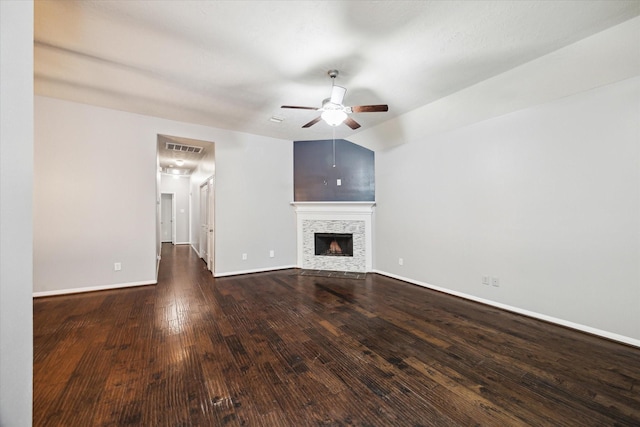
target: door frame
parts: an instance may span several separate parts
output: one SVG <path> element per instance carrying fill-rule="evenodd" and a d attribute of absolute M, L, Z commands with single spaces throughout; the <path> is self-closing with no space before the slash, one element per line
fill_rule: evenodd
<path fill-rule="evenodd" d="M 215 176 L 212 176 L 207 179 L 208 191 L 208 207 L 207 211 L 209 228 L 207 236 L 208 254 L 209 257 L 207 265 L 209 270 L 215 275 L 215 204 Z"/>
<path fill-rule="evenodd" d="M 204 212 L 206 222 L 204 242 L 207 248 L 205 257 L 203 257 L 202 248 L 203 247 L 202 242 L 203 238 L 202 234 L 202 230 L 200 230 L 200 252 L 200 256 L 205 262 L 209 271 L 214 275 L 215 275 L 215 195 L 214 185 L 215 181 L 215 176 L 212 175 L 201 183 L 199 187 L 200 197 L 199 196 L 200 227 L 202 227 L 203 220 L 202 216 Z M 202 195 L 204 187 L 206 187 L 206 196 L 207 200 L 202 200 Z"/>

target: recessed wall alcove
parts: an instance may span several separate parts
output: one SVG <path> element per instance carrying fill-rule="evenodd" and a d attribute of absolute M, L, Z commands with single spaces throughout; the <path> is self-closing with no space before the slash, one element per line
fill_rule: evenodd
<path fill-rule="evenodd" d="M 329 202 L 342 201 L 346 202 L 363 201 L 375 201 L 375 183 L 374 152 L 366 148 L 342 139 L 335 140 L 299 141 L 294 141 L 294 200 L 298 202 L 317 202 L 324 201 Z"/>

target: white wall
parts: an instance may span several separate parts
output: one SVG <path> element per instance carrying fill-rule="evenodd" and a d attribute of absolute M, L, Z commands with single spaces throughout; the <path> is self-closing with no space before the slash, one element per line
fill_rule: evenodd
<path fill-rule="evenodd" d="M 296 266 L 296 227 L 294 210 L 290 203 L 293 199 L 293 141 L 270 143 L 267 137 L 264 142 L 246 140 L 239 140 L 232 144 L 221 144 L 216 140 L 215 197 L 215 274 L 219 276 L 236 272 Z M 269 258 L 269 250 L 275 250 L 275 258 Z M 247 253 L 248 260 L 242 260 L 242 253 Z"/>
<path fill-rule="evenodd" d="M 440 134 L 376 153 L 377 210 L 376 215 L 376 269 L 412 281 L 504 306 L 634 344 L 640 344 L 640 78 L 636 77 Z M 499 288 L 481 284 L 482 275 L 499 276 Z M 398 258 L 404 258 L 404 266 L 398 265 Z"/>
<path fill-rule="evenodd" d="M 155 232 L 156 146 L 153 120 L 140 116 L 37 96 L 35 102 L 34 227 L 34 292 L 46 292 L 116 285 L 147 284 L 155 282 Z M 114 271 L 114 262 L 121 262 L 122 271 Z"/>
<path fill-rule="evenodd" d="M 33 1 L 10 1 L 2 0 L 0 4 L 0 426 L 30 426 L 32 421 L 32 356 L 33 352 L 32 289 L 32 234 L 33 114 Z"/>
<path fill-rule="evenodd" d="M 215 251 L 214 274 L 218 276 L 280 268 L 294 267 L 296 263 L 296 238 L 294 209 L 289 204 L 293 199 L 293 143 L 288 141 L 275 144 L 273 139 L 254 136 L 257 142 L 244 138 L 237 138 L 234 143 L 224 143 L 220 140 L 215 140 L 215 150 L 208 150 L 192 176 L 191 185 L 192 209 L 192 245 L 199 251 L 199 209 L 200 185 L 208 178 L 215 175 L 214 194 L 215 199 L 214 218 Z M 270 249 L 275 252 L 274 258 L 269 257 Z M 273 204 L 274 199 L 288 202 Z M 242 260 L 242 253 L 247 253 L 247 260 Z M 260 138 L 272 142 L 261 144 Z"/>
<path fill-rule="evenodd" d="M 35 152 L 34 289 L 38 295 L 82 289 L 155 282 L 157 134 L 165 134 L 216 142 L 216 228 L 216 263 L 227 272 L 243 269 L 247 270 L 295 264 L 294 214 L 289 204 L 292 198 L 292 142 L 133 114 L 37 96 L 35 100 Z M 277 258 L 268 259 L 262 247 L 272 244 L 272 235 L 277 235 L 280 247 Z M 242 264 L 235 263 L 239 246 L 253 255 Z M 122 262 L 122 271 L 113 271 L 113 262 Z"/>
<path fill-rule="evenodd" d="M 173 193 L 176 208 L 175 217 L 176 224 L 175 225 L 176 229 L 175 244 L 186 244 L 190 243 L 189 230 L 190 211 L 189 202 L 190 180 L 188 176 L 173 176 L 166 174 L 162 174 L 161 181 L 161 193 Z"/>

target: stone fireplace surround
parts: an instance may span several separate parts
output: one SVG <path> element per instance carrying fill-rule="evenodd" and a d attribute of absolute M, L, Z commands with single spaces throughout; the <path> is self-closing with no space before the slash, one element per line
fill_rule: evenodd
<path fill-rule="evenodd" d="M 293 202 L 296 211 L 297 233 L 297 266 L 304 269 L 357 272 L 368 272 L 372 271 L 373 243 L 372 228 L 374 202 Z M 315 242 L 314 233 L 342 233 L 353 234 L 353 257 L 317 256 L 314 248 Z"/>

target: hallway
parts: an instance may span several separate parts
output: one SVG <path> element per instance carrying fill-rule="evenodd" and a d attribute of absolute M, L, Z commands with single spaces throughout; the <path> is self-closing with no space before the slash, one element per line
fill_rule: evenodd
<path fill-rule="evenodd" d="M 190 246 L 163 244 L 158 285 L 39 299 L 34 300 L 34 426 L 323 426 L 367 425 L 371 426 L 462 425 L 638 425 L 640 421 L 640 350 L 373 274 L 363 280 L 306 276 L 287 270 L 214 279 Z"/>

